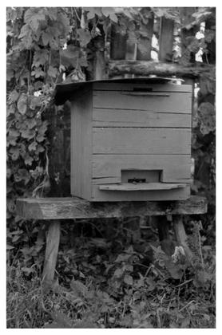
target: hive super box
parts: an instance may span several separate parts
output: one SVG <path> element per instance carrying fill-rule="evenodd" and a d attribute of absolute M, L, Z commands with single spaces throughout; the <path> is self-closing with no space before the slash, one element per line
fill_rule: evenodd
<path fill-rule="evenodd" d="M 71 194 L 93 202 L 112 201 L 152 201 L 182 200 L 190 197 L 191 171 L 191 117 L 193 88 L 191 84 L 176 85 L 166 78 L 143 78 L 96 81 L 56 85 L 55 102 L 58 106 L 69 99 L 71 108 Z"/>

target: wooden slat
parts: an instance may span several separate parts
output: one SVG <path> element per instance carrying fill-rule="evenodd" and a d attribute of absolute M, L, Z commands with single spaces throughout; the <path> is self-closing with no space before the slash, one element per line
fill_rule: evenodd
<path fill-rule="evenodd" d="M 174 189 L 183 188 L 187 185 L 185 184 L 180 184 L 154 183 L 139 183 L 135 184 L 131 183 L 122 183 L 122 184 L 102 185 L 99 186 L 99 190 L 108 191 L 122 191 L 126 192 L 143 191 L 155 191 L 162 190 L 162 191 L 166 190 L 170 190 Z"/>
<path fill-rule="evenodd" d="M 183 113 L 191 113 L 191 93 L 180 93 L 170 92 L 170 97 L 159 96 L 161 97 L 149 96 L 135 96 L 129 95 L 125 92 L 117 92 L 113 91 L 111 92 L 101 91 L 94 91 L 93 96 L 93 104 L 94 108 L 107 108 L 128 109 L 154 111 L 160 112 Z"/>
<path fill-rule="evenodd" d="M 166 215 L 170 215 L 185 214 L 189 215 L 196 214 L 203 214 L 207 212 L 207 203 L 206 198 L 202 197 L 192 196 L 185 201 L 162 202 L 161 204 L 155 201 L 147 202 L 129 202 L 107 203 L 91 203 L 87 201 L 76 198 L 35 198 L 17 199 L 16 206 L 17 215 L 25 219 L 47 220 L 74 219 L 97 218 L 117 218 L 141 216 Z"/>
<path fill-rule="evenodd" d="M 143 24 L 142 27 L 143 30 L 146 30 L 146 36 L 140 36 L 137 46 L 137 60 L 150 60 L 151 58 L 152 42 L 153 30 L 154 20 L 154 16 L 152 12 L 150 12 L 150 15 L 147 24 Z"/>
<path fill-rule="evenodd" d="M 183 200 L 188 199 L 190 195 L 190 186 L 185 186 L 187 187 L 182 188 L 167 190 L 153 190 L 149 191 L 141 190 L 130 192 L 120 191 L 100 190 L 98 185 L 92 185 L 92 201 L 105 201 L 109 202 L 122 201 L 164 201 Z"/>
<path fill-rule="evenodd" d="M 140 82 L 128 83 L 129 82 L 122 83 L 114 82 L 116 83 L 111 82 L 107 83 L 108 82 L 102 83 L 96 82 L 98 83 L 93 83 L 93 89 L 96 91 L 132 91 L 135 89 L 153 89 L 153 91 L 158 92 L 184 92 L 191 93 L 192 91 L 192 85 L 184 85 L 186 84 L 181 85 L 177 85 L 169 82 L 169 83 L 162 85 L 164 84 L 158 84 L 138 83 Z"/>
<path fill-rule="evenodd" d="M 189 129 L 151 128 L 142 128 L 138 130 L 138 128 L 93 128 L 93 153 L 100 154 L 186 154 L 186 155 L 190 154 L 191 146 L 191 130 Z"/>
<path fill-rule="evenodd" d="M 93 127 L 157 127 L 191 128 L 191 115 L 183 113 L 179 114 L 171 113 L 162 113 L 147 111 L 138 110 L 136 111 L 131 110 L 115 109 L 93 109 Z"/>
<path fill-rule="evenodd" d="M 163 182 L 179 182 L 177 183 L 189 182 L 191 174 L 190 170 L 191 168 L 191 159 L 189 155 L 139 155 L 93 155 L 92 170 L 92 177 L 96 178 L 97 184 L 104 184 L 103 178 L 107 178 L 114 183 L 119 183 L 121 180 L 121 170 L 163 170 Z M 93 181 L 94 184 L 94 178 Z"/>
<path fill-rule="evenodd" d="M 174 25 L 174 21 L 170 19 L 168 19 L 163 16 L 162 15 L 161 22 L 160 32 L 159 47 L 159 60 L 168 62 L 172 61 L 173 47 L 173 43 L 174 35 L 173 37 Z"/>
<path fill-rule="evenodd" d="M 82 92 L 78 99 L 75 99 L 72 104 L 71 109 L 71 125 L 72 129 L 71 134 L 71 194 L 77 196 L 87 198 L 85 199 L 90 199 L 91 195 L 91 172 L 92 138 L 92 98 L 91 91 L 86 92 Z"/>

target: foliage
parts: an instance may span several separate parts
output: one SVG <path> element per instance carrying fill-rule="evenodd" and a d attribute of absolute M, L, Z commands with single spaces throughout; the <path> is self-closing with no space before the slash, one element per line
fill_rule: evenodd
<path fill-rule="evenodd" d="M 138 245 L 124 244 L 120 237 L 109 242 L 106 238 L 89 238 L 85 236 L 88 230 L 86 226 L 81 235 L 74 239 L 64 234 L 62 240 L 57 269 L 58 273 L 57 279 L 51 287 L 41 286 L 37 268 L 27 278 L 18 266 L 11 265 L 8 269 L 8 327 L 49 328 L 210 328 L 215 327 L 215 261 L 213 248 L 205 244 L 199 223 L 193 222 L 193 234 L 188 237 L 193 251 L 201 250 L 201 260 L 197 251 L 195 255 L 194 263 L 191 264 L 182 251 L 176 248 L 173 256 L 166 255 L 161 249 L 157 241 L 151 242 L 152 248 L 146 249 L 149 244 L 147 236 L 138 252 Z M 100 226 L 101 232 L 105 232 L 105 227 Z M 70 243 L 74 243 L 75 247 L 70 248 Z"/>
<path fill-rule="evenodd" d="M 46 226 L 43 222 L 25 222 L 15 215 L 15 199 L 19 196 L 44 196 L 48 193 L 53 182 L 58 183 L 59 173 L 50 174 L 50 150 L 57 123 L 61 129 L 64 124 L 63 117 L 64 111 L 53 106 L 52 101 L 55 85 L 65 79 L 70 82 L 93 78 L 93 61 L 97 50 L 103 50 L 108 55 L 108 44 L 112 23 L 116 26 L 117 31 L 127 35 L 128 41 L 139 43 L 148 37 L 147 24 L 154 14 L 157 20 L 163 16 L 174 20 L 177 28 L 181 29 L 192 30 L 194 26 L 206 21 L 205 35 L 200 40 L 192 33 L 187 36 L 185 49 L 174 59 L 184 64 L 191 61 L 191 55 L 201 48 L 205 56 L 204 61 L 213 64 L 210 57 L 209 48 L 215 41 L 214 9 L 202 7 L 195 10 L 190 20 L 186 21 L 178 8 L 161 7 L 137 8 L 87 7 L 83 8 L 65 7 L 15 7 L 7 9 L 7 216 L 8 220 L 7 235 L 7 257 L 8 265 L 7 282 L 8 298 L 7 313 L 8 317 L 7 324 L 8 328 L 125 328 L 161 328 L 174 327 L 185 328 L 214 327 L 215 310 L 215 261 L 214 256 L 215 228 L 214 210 L 215 198 L 215 115 L 214 107 L 215 89 L 215 77 L 214 73 L 207 77 L 202 75 L 197 85 L 199 92 L 195 98 L 194 129 L 192 144 L 192 153 L 195 159 L 196 168 L 193 189 L 194 193 L 207 195 L 211 208 L 210 215 L 202 219 L 202 231 L 195 221 L 192 229 L 193 237 L 189 234 L 189 244 L 196 257 L 191 264 L 183 254 L 183 249 L 177 247 L 173 257 L 164 253 L 157 242 L 140 241 L 140 246 L 130 244 L 126 229 L 119 222 L 115 237 L 107 240 L 100 219 L 96 223 L 96 230 L 92 222 L 86 224 L 93 228 L 88 236 L 83 236 L 85 230 L 81 227 L 81 233 L 75 234 L 70 246 L 66 236 L 72 234 L 71 227 L 64 227 L 57 269 L 58 273 L 57 281 L 50 291 L 42 287 L 40 278 L 43 266 Z M 104 42 L 96 43 L 100 38 Z"/>

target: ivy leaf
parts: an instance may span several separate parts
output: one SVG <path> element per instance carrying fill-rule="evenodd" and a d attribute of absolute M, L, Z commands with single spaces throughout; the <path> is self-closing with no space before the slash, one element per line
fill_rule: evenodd
<path fill-rule="evenodd" d="M 24 115 L 26 113 L 27 109 L 27 103 L 28 99 L 26 94 L 24 93 L 22 93 L 19 98 L 18 100 L 17 107 L 20 114 Z"/>
<path fill-rule="evenodd" d="M 15 173 L 15 177 L 14 175 L 16 181 L 18 182 L 23 180 L 26 185 L 28 183 L 30 179 L 30 175 L 28 171 L 25 169 L 19 169 L 17 173 L 16 175 Z"/>
<path fill-rule="evenodd" d="M 108 17 L 109 16 L 114 13 L 115 13 L 113 8 L 111 7 L 102 7 L 101 10 L 104 16 Z"/>
<path fill-rule="evenodd" d="M 41 105 L 41 98 L 39 97 L 34 96 L 30 97 L 29 105 L 30 109 L 34 110 Z"/>
<path fill-rule="evenodd" d="M 47 72 L 48 75 L 54 78 L 56 78 L 56 77 L 58 73 L 58 72 L 57 68 L 50 66 L 49 67 L 49 68 Z"/>
<path fill-rule="evenodd" d="M 19 149 L 18 147 L 14 147 L 10 149 L 9 152 L 13 161 L 17 160 L 18 159 L 20 154 Z"/>
<path fill-rule="evenodd" d="M 44 73 L 40 67 L 36 67 L 38 68 L 34 68 L 36 69 L 32 71 L 31 74 L 33 76 L 35 76 L 35 78 L 38 78 L 46 76 L 45 75 L 45 71 Z"/>
<path fill-rule="evenodd" d="M 15 113 L 15 106 L 16 105 L 12 104 L 8 107 L 7 105 L 7 117 L 11 116 L 9 115 L 14 115 Z"/>
<path fill-rule="evenodd" d="M 50 42 L 52 38 L 52 35 L 47 32 L 44 31 L 42 34 L 42 41 L 44 46 L 47 46 Z"/>
<path fill-rule="evenodd" d="M 36 51 L 35 52 L 33 60 L 33 66 L 38 67 L 41 65 L 43 65 L 48 61 L 49 57 L 49 51 L 45 49 L 41 49 Z"/>
<path fill-rule="evenodd" d="M 7 146 L 11 145 L 14 146 L 17 144 L 17 140 L 20 135 L 20 132 L 14 129 L 10 129 L 7 137 Z"/>
<path fill-rule="evenodd" d="M 100 17 L 102 16 L 102 12 L 100 7 L 85 7 L 84 10 L 88 12 L 87 14 L 87 18 L 88 20 L 93 19 L 96 15 Z"/>
<path fill-rule="evenodd" d="M 115 13 L 115 12 L 114 8 L 110 7 L 103 7 L 101 10 L 104 16 L 106 17 L 110 17 L 111 20 L 117 23 L 118 21 L 118 19 Z"/>
<path fill-rule="evenodd" d="M 84 29 L 80 29 L 82 28 L 78 29 L 77 28 L 77 32 L 79 40 L 81 46 L 84 47 L 89 43 L 91 39 L 91 35 L 89 31 Z"/>
<path fill-rule="evenodd" d="M 80 48 L 75 46 L 68 46 L 67 49 L 63 50 L 60 51 L 61 62 L 63 66 L 67 67 L 71 65 L 72 66 L 75 68 L 77 63 L 80 56 Z"/>
<path fill-rule="evenodd" d="M 42 10 L 43 9 L 35 8 L 29 8 L 25 13 L 24 17 L 24 21 L 30 25 L 32 29 L 32 30 L 36 32 L 38 29 L 41 21 L 46 21 L 46 16 Z"/>
<path fill-rule="evenodd" d="M 34 130 L 26 129 L 22 129 L 21 132 L 23 138 L 28 139 L 33 139 L 31 138 L 35 137 L 36 131 Z"/>
<path fill-rule="evenodd" d="M 40 153 L 45 151 L 44 147 L 39 144 L 38 144 L 35 152 L 38 156 L 39 154 Z"/>
<path fill-rule="evenodd" d="M 26 155 L 24 159 L 25 165 L 31 166 L 33 162 L 33 158 L 27 154 Z"/>
<path fill-rule="evenodd" d="M 123 275 L 124 271 L 122 268 L 117 268 L 114 273 L 113 276 L 117 278 L 119 278 Z"/>
<path fill-rule="evenodd" d="M 36 138 L 37 141 L 39 142 L 43 142 L 45 138 L 43 135 L 39 134 L 38 134 Z"/>
<path fill-rule="evenodd" d="M 205 102 L 200 105 L 198 110 L 200 117 L 200 130 L 203 135 L 206 135 L 215 130 L 216 127 L 215 114 L 214 106 L 210 103 L 209 102 Z"/>
<path fill-rule="evenodd" d="M 132 286 L 133 284 L 133 280 L 132 276 L 131 276 L 128 274 L 127 273 L 124 277 L 124 279 L 123 279 L 126 284 Z"/>
<path fill-rule="evenodd" d="M 12 103 L 17 101 L 19 97 L 19 93 L 15 90 L 13 90 L 9 95 L 9 100 L 8 98 L 10 104 L 11 103 Z"/>
<path fill-rule="evenodd" d="M 28 146 L 28 150 L 31 151 L 35 151 L 37 146 L 37 142 L 35 141 L 34 141 Z"/>
<path fill-rule="evenodd" d="M 40 135 L 44 135 L 47 130 L 48 126 L 48 122 L 47 121 L 43 121 L 42 125 L 38 128 L 38 134 Z"/>
<path fill-rule="evenodd" d="M 29 118 L 27 119 L 26 120 L 26 124 L 28 129 L 33 129 L 36 125 L 37 123 L 35 119 L 33 118 Z"/>
<path fill-rule="evenodd" d="M 112 13 L 110 16 L 110 18 L 113 22 L 118 23 L 118 18 L 115 13 Z"/>

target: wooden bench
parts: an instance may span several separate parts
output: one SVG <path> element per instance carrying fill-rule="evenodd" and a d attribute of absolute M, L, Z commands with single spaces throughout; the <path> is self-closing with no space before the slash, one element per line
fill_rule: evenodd
<path fill-rule="evenodd" d="M 186 235 L 182 218 L 183 215 L 192 215 L 203 214 L 207 212 L 207 201 L 204 197 L 191 196 L 190 199 L 181 201 L 147 202 L 118 202 L 92 203 L 75 197 L 71 198 L 23 198 L 17 199 L 16 209 L 18 215 L 24 219 L 45 220 L 50 221 L 46 242 L 45 260 L 43 272 L 43 282 L 49 282 L 53 281 L 57 258 L 60 239 L 60 226 L 61 220 L 70 219 L 84 219 L 101 218 L 105 219 L 118 218 L 130 218 L 134 217 L 142 218 L 150 216 L 154 216 L 163 223 L 161 219 L 165 216 L 172 216 L 175 232 L 178 244 L 183 246 L 188 255 L 190 251 L 186 241 Z"/>

